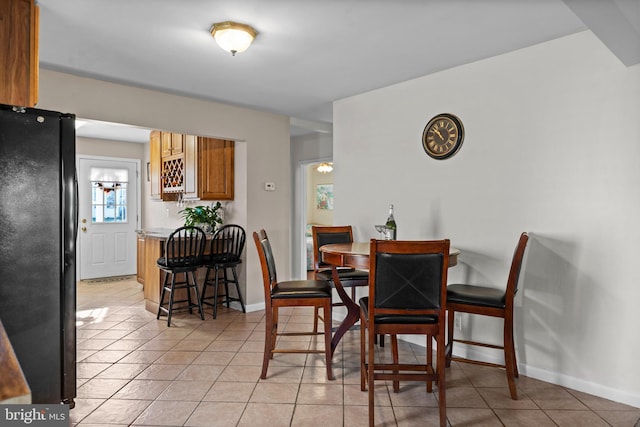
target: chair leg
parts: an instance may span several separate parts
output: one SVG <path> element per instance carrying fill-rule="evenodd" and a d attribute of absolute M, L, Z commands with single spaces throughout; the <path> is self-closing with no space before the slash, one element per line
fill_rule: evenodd
<path fill-rule="evenodd" d="M 274 313 L 277 313 L 277 309 L 271 308 L 271 313 L 267 312 L 265 322 L 266 323 L 265 330 L 265 339 L 263 359 L 262 370 L 260 378 L 262 379 L 266 379 L 269 362 L 273 356 L 273 352 L 274 344 L 276 344 L 271 342 L 274 338 L 274 328 L 276 327 L 277 323 L 274 326 Z"/>
<path fill-rule="evenodd" d="M 392 352 L 392 358 L 394 364 L 399 364 L 399 355 L 397 335 L 390 335 L 391 340 Z M 393 391 L 398 394 L 399 391 L 399 380 L 393 380 Z M 399 374 L 399 371 L 393 371 L 394 374 Z M 384 337 L 384 335 L 379 335 L 380 338 Z"/>
<path fill-rule="evenodd" d="M 230 308 L 230 303 L 231 303 L 228 284 L 227 270 L 228 269 L 224 267 L 222 268 L 223 278 L 223 282 L 225 290 L 225 294 L 223 304 L 223 306 L 226 301 L 227 308 Z"/>
<path fill-rule="evenodd" d="M 184 272 L 185 277 L 185 281 L 187 296 L 187 305 L 189 313 L 192 314 L 192 308 L 193 304 L 190 289 L 189 289 L 191 285 L 189 283 L 189 272 Z"/>
<path fill-rule="evenodd" d="M 218 294 L 219 284 L 219 269 L 216 265 L 214 268 L 214 288 L 213 309 L 213 319 L 217 319 L 217 308 L 219 296 Z"/>
<path fill-rule="evenodd" d="M 366 370 L 366 350 L 367 346 L 366 335 L 367 337 L 366 330 L 367 332 L 366 320 L 363 315 L 361 310 L 360 317 L 360 363 L 361 385 L 361 391 L 366 391 L 366 383 L 368 376 Z"/>
<path fill-rule="evenodd" d="M 426 352 L 427 366 L 429 366 L 433 367 L 433 338 L 431 335 L 427 335 L 426 338 Z M 427 381 L 426 386 L 428 394 L 432 392 L 432 381 Z M 440 369 L 440 365 L 439 364 L 438 369 Z"/>
<path fill-rule="evenodd" d="M 436 360 L 437 364 L 438 392 L 440 426 L 443 427 L 447 426 L 446 413 L 446 393 L 445 362 L 446 358 L 445 351 L 445 338 L 443 334 L 441 334 L 437 339 L 437 356 Z"/>
<path fill-rule="evenodd" d="M 176 274 L 172 272 L 171 277 L 171 284 L 169 300 L 168 313 L 167 326 L 170 327 L 171 323 L 172 311 L 173 307 L 175 290 Z"/>
<path fill-rule="evenodd" d="M 318 329 L 318 322 L 320 306 L 316 306 L 314 309 L 313 329 L 313 333 L 317 333 Z"/>
<path fill-rule="evenodd" d="M 452 351 L 454 336 L 454 321 L 455 311 L 451 310 L 447 310 L 447 336 L 446 353 L 445 358 L 446 356 L 446 367 L 450 367 L 451 363 Z"/>
<path fill-rule="evenodd" d="M 375 368 L 375 352 L 373 343 L 374 333 L 371 328 L 373 326 L 369 324 L 368 345 L 368 352 L 367 356 L 368 360 L 367 379 L 368 393 L 368 404 L 369 426 L 374 427 L 375 423 L 374 418 L 374 412 L 375 408 L 374 404 L 375 394 L 374 374 Z"/>
<path fill-rule="evenodd" d="M 517 370 L 513 337 L 513 323 L 512 319 L 504 318 L 504 340 L 503 344 L 504 350 L 505 366 L 511 398 L 514 400 L 518 399 L 517 389 L 515 383 L 514 376 L 517 376 Z"/>
<path fill-rule="evenodd" d="M 332 353 L 331 349 L 332 333 L 332 307 L 331 298 L 327 298 L 327 301 L 323 305 L 324 333 L 325 357 L 326 361 L 327 377 L 330 380 L 334 380 L 335 378 L 333 374 L 332 365 Z"/>
<path fill-rule="evenodd" d="M 168 281 L 168 274 L 165 270 L 164 273 L 164 278 L 163 282 L 161 295 L 159 303 L 159 306 L 157 314 L 157 319 L 159 319 L 163 302 L 165 297 L 167 283 Z"/>
<path fill-rule="evenodd" d="M 195 297 L 198 307 L 201 319 L 202 320 L 204 320 L 204 313 L 198 288 L 197 286 L 196 273 L 195 271 L 191 271 L 192 278 L 193 282 L 193 287 L 195 295 Z M 189 291 L 188 288 L 187 291 Z"/>
<path fill-rule="evenodd" d="M 243 299 L 240 288 L 239 283 L 236 267 L 235 265 L 231 267 L 234 280 L 239 301 L 241 305 L 242 311 L 244 313 L 246 313 L 245 305 L 244 304 Z"/>

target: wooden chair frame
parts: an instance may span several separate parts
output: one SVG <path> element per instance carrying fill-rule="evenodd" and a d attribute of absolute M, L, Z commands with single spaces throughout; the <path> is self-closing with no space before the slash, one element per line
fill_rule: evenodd
<path fill-rule="evenodd" d="M 332 299 L 329 285 L 326 281 L 306 280 L 278 282 L 273 255 L 268 237 L 264 229 L 253 233 L 253 238 L 257 248 L 262 271 L 265 299 L 265 341 L 261 379 L 266 379 L 269 362 L 273 357 L 275 353 L 324 353 L 326 362 L 327 378 L 333 380 L 331 343 L 332 335 Z M 278 309 L 282 307 L 295 307 L 297 306 L 306 306 L 323 307 L 324 331 L 320 333 L 316 330 L 309 332 L 278 332 Z M 308 335 L 324 335 L 324 349 L 276 349 L 277 336 L 306 336 Z M 292 289 L 285 298 L 273 298 L 273 294 L 276 287 L 288 287 Z M 325 297 L 321 297 L 313 290 L 324 286 L 327 290 Z"/>
<path fill-rule="evenodd" d="M 514 341 L 513 319 L 514 315 L 514 299 L 518 289 L 519 277 L 529 236 L 525 231 L 520 237 L 513 256 L 504 297 L 504 307 L 498 307 L 486 305 L 480 300 L 472 304 L 456 302 L 450 299 L 447 303 L 448 318 L 447 325 L 448 332 L 447 353 L 447 366 L 453 361 L 505 368 L 511 397 L 514 401 L 518 399 L 517 390 L 515 380 L 519 375 L 517 365 Z M 503 345 L 497 345 L 471 340 L 454 339 L 454 318 L 456 312 L 495 317 L 503 319 Z M 505 363 L 503 364 L 493 363 L 452 356 L 453 342 L 458 342 L 463 344 L 503 350 Z M 491 288 L 476 286 L 478 291 L 494 292 Z M 464 285 L 451 285 L 453 290 L 457 286 L 466 286 Z"/>
<path fill-rule="evenodd" d="M 331 276 L 332 265 L 322 263 L 321 259 L 320 246 L 328 243 L 322 241 L 321 235 L 328 235 L 332 234 L 340 237 L 330 243 L 353 243 L 353 235 L 352 226 L 347 226 L 312 226 L 313 254 L 313 264 L 314 278 L 317 280 L 327 280 L 326 276 L 321 278 L 318 273 L 323 272 Z M 349 280 L 341 281 L 344 287 L 350 287 L 352 300 L 356 301 L 356 287 L 368 285 L 368 277 L 364 280 Z M 339 278 L 341 272 L 353 272 L 354 268 L 344 267 L 337 268 Z M 314 330 L 317 330 L 318 319 L 322 317 L 317 314 L 314 318 Z M 344 306 L 344 302 L 339 301 L 332 303 L 333 307 Z M 333 280 L 329 279 L 331 284 L 333 285 Z M 347 239 L 343 238 L 347 235 Z"/>
<path fill-rule="evenodd" d="M 361 298 L 361 390 L 365 391 L 368 387 L 369 425 L 374 426 L 374 380 L 389 380 L 394 382 L 394 391 L 399 392 L 399 381 L 425 381 L 427 392 L 432 392 L 432 382 L 436 380 L 438 387 L 439 413 L 441 427 L 446 425 L 445 337 L 446 329 L 446 290 L 450 240 L 428 241 L 389 241 L 372 239 L 370 249 L 370 277 L 369 294 L 366 313 L 364 308 L 365 300 Z M 376 307 L 376 289 L 379 278 L 378 254 L 439 255 L 440 274 L 437 292 L 440 299 L 429 307 L 408 309 L 400 308 Z M 396 334 L 417 334 L 426 335 L 427 347 L 426 364 L 399 364 L 397 349 Z M 393 351 L 393 363 L 375 363 L 375 336 L 379 334 L 388 334 L 392 335 Z M 431 323 L 403 321 L 396 323 L 377 323 L 376 318 L 380 315 L 384 316 L 413 317 L 432 316 Z M 433 365 L 432 342 L 435 338 L 437 345 L 436 366 Z"/>

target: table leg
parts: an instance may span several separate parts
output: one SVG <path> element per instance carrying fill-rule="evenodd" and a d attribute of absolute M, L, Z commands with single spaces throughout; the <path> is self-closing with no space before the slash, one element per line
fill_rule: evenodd
<path fill-rule="evenodd" d="M 352 300 L 346 292 L 340 281 L 336 266 L 332 266 L 332 278 L 336 289 L 347 310 L 347 314 L 343 321 L 334 334 L 332 339 L 331 346 L 332 356 L 343 335 L 359 320 L 360 314 L 359 306 Z"/>

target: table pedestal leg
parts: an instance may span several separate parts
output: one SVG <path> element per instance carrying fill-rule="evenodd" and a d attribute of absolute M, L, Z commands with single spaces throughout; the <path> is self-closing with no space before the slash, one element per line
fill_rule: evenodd
<path fill-rule="evenodd" d="M 331 351 L 333 355 L 343 335 L 354 325 L 358 322 L 360 315 L 360 311 L 359 307 L 349 296 L 345 291 L 340 281 L 337 269 L 334 265 L 332 268 L 332 278 L 336 289 L 347 310 L 347 314 L 343 321 L 334 334 L 331 343 Z"/>

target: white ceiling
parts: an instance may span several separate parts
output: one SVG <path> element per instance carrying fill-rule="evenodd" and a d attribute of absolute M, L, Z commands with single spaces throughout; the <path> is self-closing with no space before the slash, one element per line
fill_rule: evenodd
<path fill-rule="evenodd" d="M 292 134 L 299 134 L 305 129 L 331 129 L 332 101 L 590 29 L 628 66 L 640 62 L 640 0 L 257 0 L 37 0 L 40 10 L 40 67 L 89 77 L 284 114 L 293 117 Z M 252 25 L 260 34 L 246 52 L 232 56 L 218 47 L 209 32 L 212 22 L 232 20 Z M 77 131 L 79 136 L 93 128 L 88 124 Z"/>

